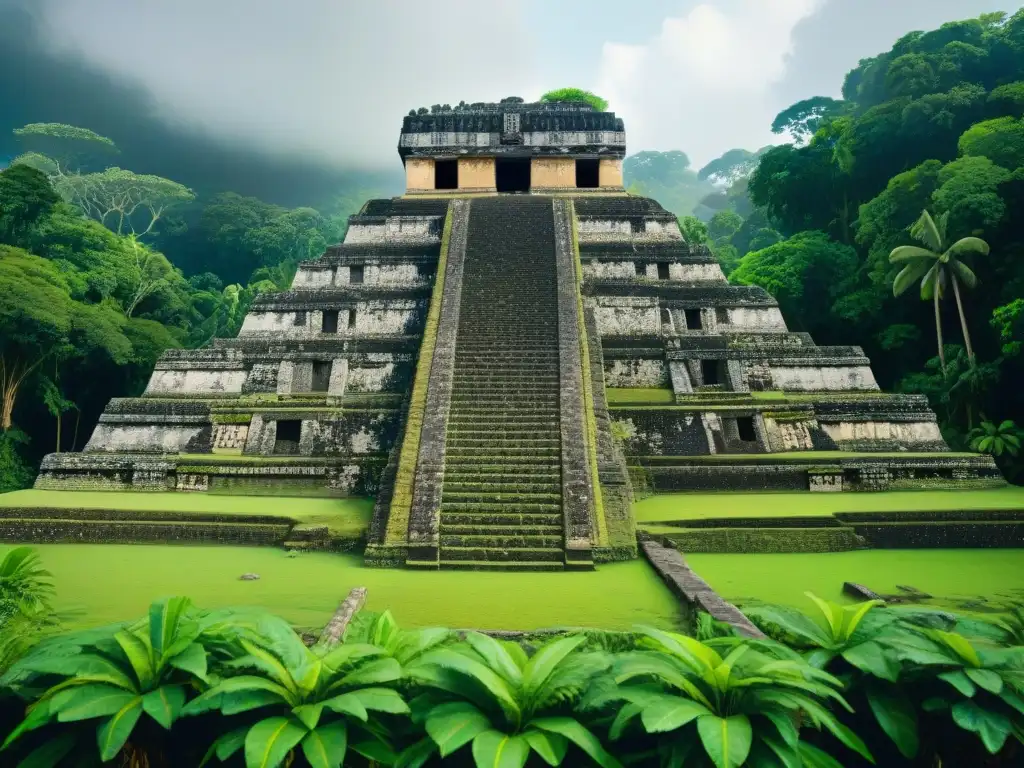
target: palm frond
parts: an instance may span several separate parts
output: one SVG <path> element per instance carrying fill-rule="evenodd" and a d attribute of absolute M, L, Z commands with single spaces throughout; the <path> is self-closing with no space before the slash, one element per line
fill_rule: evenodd
<path fill-rule="evenodd" d="M 943 234 L 939 227 L 928 211 L 924 210 L 921 216 L 911 228 L 910 232 L 913 237 L 923 243 L 934 252 L 942 252 Z"/>
<path fill-rule="evenodd" d="M 985 240 L 975 237 L 966 237 L 959 240 L 948 248 L 945 254 L 950 261 L 955 257 L 963 255 L 973 254 L 988 255 L 990 251 L 990 246 Z"/>
<path fill-rule="evenodd" d="M 967 288 L 973 289 L 977 285 L 978 281 L 976 275 L 968 266 L 961 262 L 957 261 L 953 261 L 948 264 L 952 270 L 955 277 Z"/>
<path fill-rule="evenodd" d="M 920 295 L 922 300 L 932 300 L 937 290 L 940 300 L 942 297 L 942 288 L 941 279 L 943 274 L 939 263 L 937 262 L 930 267 L 922 278 L 921 282 Z"/>
<path fill-rule="evenodd" d="M 911 245 L 905 245 L 894 248 L 889 257 L 890 263 L 896 263 L 921 260 L 929 262 L 939 259 L 939 254 L 922 247 Z"/>
<path fill-rule="evenodd" d="M 926 274 L 931 267 L 930 263 L 922 260 L 908 264 L 898 273 L 893 283 L 893 292 L 894 296 L 900 296 L 911 286 Z"/>

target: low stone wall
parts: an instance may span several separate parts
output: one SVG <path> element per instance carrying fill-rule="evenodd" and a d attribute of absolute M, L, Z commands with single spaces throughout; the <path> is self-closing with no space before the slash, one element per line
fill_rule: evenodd
<path fill-rule="evenodd" d="M 740 528 L 736 527 L 716 528 L 682 529 L 678 532 L 656 534 L 659 538 L 669 541 L 680 550 L 692 553 L 820 553 L 848 551 L 865 548 L 868 544 L 853 528 L 831 526 L 818 528 Z"/>
<path fill-rule="evenodd" d="M 291 526 L 287 524 L 245 524 L 223 523 L 95 521 L 75 520 L 47 520 L 35 519 L 23 520 L 6 518 L 0 520 L 0 540 L 11 542 L 52 543 L 135 543 L 158 542 L 183 543 L 221 543 L 259 545 L 274 545 L 284 541 Z"/>
<path fill-rule="evenodd" d="M 765 640 L 766 636 L 733 605 L 722 598 L 702 579 L 690 569 L 679 551 L 666 547 L 655 541 L 647 539 L 639 543 L 645 556 L 671 590 L 680 598 L 688 612 L 703 611 L 709 614 L 715 619 L 726 623 L 743 636 Z"/>
<path fill-rule="evenodd" d="M 918 522 L 854 523 L 852 528 L 874 548 L 914 549 L 919 548 L 1018 548 L 1024 546 L 1024 521 L 1001 522 L 981 520 L 969 520 L 960 522 L 942 521 Z"/>

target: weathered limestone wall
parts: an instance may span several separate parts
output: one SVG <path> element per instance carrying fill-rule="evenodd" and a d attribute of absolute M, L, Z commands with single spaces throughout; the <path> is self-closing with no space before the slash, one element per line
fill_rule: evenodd
<path fill-rule="evenodd" d="M 635 387 L 644 388 L 667 387 L 669 383 L 669 377 L 668 368 L 664 360 L 648 359 L 605 359 L 605 378 L 607 387 Z"/>
<path fill-rule="evenodd" d="M 735 328 L 746 329 L 763 333 L 789 332 L 781 312 L 777 307 L 761 308 L 754 308 L 740 307 L 727 309 L 728 323 Z"/>
<path fill-rule="evenodd" d="M 380 220 L 374 219 L 350 222 L 344 244 L 381 244 L 390 243 L 414 245 L 421 243 L 437 244 L 440 239 L 441 218 L 436 216 L 395 216 Z"/>
<path fill-rule="evenodd" d="M 174 370 L 158 369 L 153 372 L 144 394 L 148 396 L 168 394 L 234 394 L 241 393 L 247 375 L 245 370 Z"/>
<path fill-rule="evenodd" d="M 594 306 L 595 316 L 601 335 L 648 334 L 658 334 L 661 330 L 661 321 L 657 298 L 646 297 L 600 297 L 592 302 L 588 300 L 588 306 Z"/>
<path fill-rule="evenodd" d="M 584 278 L 636 279 L 641 278 L 658 279 L 658 264 L 642 264 L 643 275 L 637 275 L 637 264 L 632 261 L 585 261 L 582 265 Z M 668 265 L 669 271 L 669 280 L 688 282 L 724 281 L 725 277 L 719 264 L 685 264 L 671 261 Z"/>
<path fill-rule="evenodd" d="M 795 392 L 802 391 L 878 391 L 879 387 L 869 365 L 849 366 L 779 366 L 771 365 L 770 370 L 772 381 L 772 388 Z"/>
<path fill-rule="evenodd" d="M 676 222 L 667 220 L 645 219 L 640 222 L 641 228 L 637 231 L 636 222 L 625 218 L 596 219 L 592 218 L 579 218 L 577 222 L 579 241 L 584 244 L 607 242 L 635 241 L 640 242 L 674 242 L 681 241 L 682 237 Z"/>
<path fill-rule="evenodd" d="M 400 287 L 424 286 L 428 282 L 426 277 L 421 275 L 417 264 L 367 264 L 363 265 L 363 284 L 368 286 L 381 285 Z M 296 290 L 326 288 L 352 285 L 351 274 L 351 267 L 347 265 L 334 266 L 329 264 L 322 265 L 314 264 L 301 265 L 295 276 L 292 286 Z"/>
<path fill-rule="evenodd" d="M 421 318 L 423 301 L 413 299 L 389 299 L 356 302 L 353 307 L 355 311 L 355 326 L 349 326 L 348 309 L 342 309 L 339 314 L 338 333 L 353 332 L 363 334 L 404 334 Z M 296 312 L 268 312 L 252 311 L 247 314 L 239 333 L 240 337 L 251 335 L 264 335 L 270 332 L 277 336 L 291 338 L 332 337 L 336 335 L 332 333 L 325 334 L 321 332 L 323 315 L 322 311 Z"/>
<path fill-rule="evenodd" d="M 435 189 L 434 176 L 434 160 L 429 158 L 407 158 L 405 163 L 407 191 L 426 191 Z"/>
<path fill-rule="evenodd" d="M 814 444 L 810 431 L 818 426 L 813 419 L 797 420 L 776 420 L 766 416 L 763 421 L 769 448 L 769 452 L 777 453 L 790 451 L 813 450 Z"/>
<path fill-rule="evenodd" d="M 822 423 L 822 427 L 829 436 L 841 446 L 853 444 L 882 443 L 889 443 L 908 449 L 921 450 L 933 445 L 935 450 L 946 450 L 945 443 L 935 421 L 906 422 L 866 421 L 854 422 Z"/>
<path fill-rule="evenodd" d="M 481 190 L 492 191 L 496 189 L 496 168 L 495 157 L 463 157 L 458 159 L 458 186 L 460 190 Z"/>
<path fill-rule="evenodd" d="M 575 188 L 577 184 L 575 158 L 554 158 L 534 157 L 531 161 L 531 189 L 540 189 Z"/>
<path fill-rule="evenodd" d="M 669 279 L 689 282 L 722 281 L 726 279 L 719 264 L 691 264 L 669 263 Z"/>
<path fill-rule="evenodd" d="M 624 186 L 623 182 L 622 159 L 614 158 L 602 158 L 599 162 L 599 186 L 602 188 L 620 188 Z"/>

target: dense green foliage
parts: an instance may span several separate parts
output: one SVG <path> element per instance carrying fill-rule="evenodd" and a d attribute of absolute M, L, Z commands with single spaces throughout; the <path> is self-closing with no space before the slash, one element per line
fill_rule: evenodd
<path fill-rule="evenodd" d="M 36 766 L 91 765 L 112 761 L 139 766 L 194 765 L 220 760 L 262 768 L 284 765 L 392 765 L 407 768 L 443 764 L 522 768 L 534 753 L 536 764 L 621 766 L 857 765 L 909 765 L 911 760 L 1010 765 L 1020 756 L 1024 719 L 1019 614 L 987 622 L 940 613 L 879 607 L 876 601 L 843 607 L 818 600 L 815 615 L 768 606 L 753 615 L 774 639 L 748 640 L 713 622 L 699 621 L 700 639 L 640 626 L 635 633 L 573 633 L 522 643 L 440 628 L 401 630 L 389 614 L 358 614 L 339 645 L 328 638 L 308 646 L 284 621 L 259 611 L 200 611 L 178 596 L 156 601 L 142 620 L 44 639 L 9 667 L 0 684 L 14 722 L 3 723 L 5 756 Z"/>
<path fill-rule="evenodd" d="M 195 347 L 236 333 L 253 298 L 261 292 L 287 289 L 299 261 L 319 256 L 328 245 L 343 239 L 347 214 L 354 212 L 362 195 L 341 197 L 330 203 L 331 215 L 306 207 L 289 209 L 227 191 L 200 202 L 192 191 L 177 181 L 108 165 L 118 152 L 114 141 L 82 127 L 41 122 L 14 131 L 25 150 L 0 177 L 0 335 L 0 490 L 13 490 L 31 483 L 34 465 L 46 452 L 80 449 L 110 397 L 139 395 L 157 358 L 169 347 Z"/>

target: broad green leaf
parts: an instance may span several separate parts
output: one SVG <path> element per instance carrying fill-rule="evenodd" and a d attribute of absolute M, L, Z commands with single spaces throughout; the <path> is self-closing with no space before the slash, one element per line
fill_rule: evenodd
<path fill-rule="evenodd" d="M 427 762 L 436 752 L 436 746 L 431 738 L 427 737 L 415 743 L 404 750 L 398 757 L 395 763 L 395 768 L 422 768 Z"/>
<path fill-rule="evenodd" d="M 770 720 L 776 728 L 785 743 L 791 747 L 795 747 L 799 741 L 799 730 L 793 716 L 789 712 L 770 709 L 764 709 L 760 713 Z"/>
<path fill-rule="evenodd" d="M 142 696 L 142 704 L 144 711 L 158 723 L 166 729 L 170 729 L 172 725 L 179 715 L 184 704 L 186 696 L 184 688 L 180 686 L 171 686 L 165 685 Z"/>
<path fill-rule="evenodd" d="M 573 717 L 547 717 L 534 719 L 529 723 L 532 727 L 563 736 L 587 754 L 595 763 L 603 768 L 621 768 L 619 761 L 605 750 L 596 736 Z"/>
<path fill-rule="evenodd" d="M 290 672 L 277 656 L 268 650 L 242 638 L 240 643 L 254 663 L 263 671 L 273 678 L 275 682 L 288 689 L 296 697 L 299 693 L 298 687 Z"/>
<path fill-rule="evenodd" d="M 137 696 L 132 701 L 127 703 L 99 727 L 97 733 L 99 751 L 101 760 L 105 762 L 113 759 L 125 744 L 143 711 L 142 698 Z"/>
<path fill-rule="evenodd" d="M 526 665 L 523 671 L 522 679 L 526 695 L 530 696 L 537 692 L 547 680 L 555 668 L 569 655 L 585 642 L 586 638 L 582 634 L 563 638 L 549 642 L 540 647 Z"/>
<path fill-rule="evenodd" d="M 777 626 L 789 633 L 818 646 L 827 647 L 831 645 L 831 639 L 818 624 L 802 613 L 795 610 L 779 606 L 759 606 L 749 611 L 748 616 L 758 624 L 769 623 Z"/>
<path fill-rule="evenodd" d="M 518 702 L 509 687 L 506 681 L 481 662 L 449 649 L 441 648 L 424 654 L 421 660 L 423 664 L 433 664 L 468 676 L 486 688 L 509 718 L 515 723 L 521 719 L 521 710 Z"/>
<path fill-rule="evenodd" d="M 385 649 L 367 644 L 355 643 L 339 645 L 324 656 L 321 660 L 325 665 L 335 670 L 340 670 L 357 661 L 373 657 L 386 655 Z"/>
<path fill-rule="evenodd" d="M 649 733 L 672 731 L 685 725 L 700 716 L 710 714 L 709 709 L 700 703 L 685 698 L 665 696 L 654 700 L 643 708 L 641 717 L 645 730 Z"/>
<path fill-rule="evenodd" d="M 398 757 L 390 747 L 389 745 L 383 742 L 378 738 L 373 738 L 355 742 L 349 743 L 349 749 L 363 756 L 374 763 L 383 766 L 390 766 L 394 764 Z"/>
<path fill-rule="evenodd" d="M 900 664 L 895 654 L 875 641 L 868 641 L 844 649 L 841 654 L 842 658 L 855 667 L 866 673 L 890 682 L 895 682 L 898 678 L 900 670 Z"/>
<path fill-rule="evenodd" d="M 842 639 L 848 641 L 866 615 L 874 608 L 885 603 L 881 600 L 870 600 L 851 606 L 847 606 L 843 608 L 844 620 Z"/>
<path fill-rule="evenodd" d="M 295 706 L 290 692 L 282 686 L 264 678 L 251 675 L 243 675 L 224 679 L 185 705 L 182 715 L 193 715 L 220 708 L 225 694 L 247 691 L 257 691 L 268 692 L 280 697 L 281 701 L 289 706 Z"/>
<path fill-rule="evenodd" d="M 245 758 L 247 768 L 274 768 L 280 765 L 290 751 L 305 737 L 307 730 L 302 724 L 293 718 L 277 716 L 265 719 L 250 727 L 245 739 Z"/>
<path fill-rule="evenodd" d="M 222 715 L 233 715 L 251 711 L 266 706 L 281 706 L 284 702 L 279 694 L 271 691 L 263 690 L 246 690 L 223 693 L 221 697 L 220 708 Z"/>
<path fill-rule="evenodd" d="M 31 752 L 18 763 L 18 768 L 55 768 L 74 748 L 78 740 L 77 734 L 69 732 L 64 732 L 53 738 L 49 739 Z"/>
<path fill-rule="evenodd" d="M 966 675 L 962 669 L 950 672 L 942 673 L 937 676 L 957 689 L 960 693 L 969 698 L 974 696 L 976 692 L 976 688 L 974 684 Z"/>
<path fill-rule="evenodd" d="M 609 729 L 609 738 L 613 741 L 617 741 L 633 719 L 635 719 L 641 713 L 643 708 L 637 704 L 630 702 L 623 705 L 619 710 Z"/>
<path fill-rule="evenodd" d="M 113 686 L 102 684 L 90 684 L 66 690 L 58 694 L 51 700 L 50 711 L 57 714 L 57 721 L 68 722 L 109 716 L 118 712 L 122 707 L 138 698 L 137 694 Z"/>
<path fill-rule="evenodd" d="M 343 764 L 344 758 L 347 748 L 347 728 L 343 720 L 329 724 L 321 726 L 310 732 L 304 737 L 301 743 L 304 755 L 312 768 L 340 768 Z"/>
<path fill-rule="evenodd" d="M 560 766 L 568 749 L 568 740 L 563 736 L 538 730 L 527 730 L 522 734 L 530 746 L 549 766 Z"/>
<path fill-rule="evenodd" d="M 390 688 L 372 687 L 349 692 L 355 696 L 365 709 L 371 711 L 379 711 L 394 714 L 405 714 L 410 712 L 409 708 L 398 692 Z"/>
<path fill-rule="evenodd" d="M 9 733 L 0 747 L 0 750 L 6 749 L 10 744 L 23 734 L 49 723 L 55 715 L 51 710 L 51 701 L 44 699 L 31 706 L 28 710 L 25 717 L 14 730 Z"/>
<path fill-rule="evenodd" d="M 919 741 L 916 711 L 913 703 L 898 685 L 875 684 L 867 687 L 866 694 L 869 705 L 877 721 L 885 733 L 894 743 L 902 755 L 909 760 L 916 757 L 919 747 Z"/>
<path fill-rule="evenodd" d="M 325 673 L 325 669 L 329 671 L 320 659 L 310 654 L 304 665 L 298 669 L 295 677 L 297 684 L 301 691 L 308 695 L 314 691 L 321 678 Z"/>
<path fill-rule="evenodd" d="M 396 659 L 388 657 L 373 660 L 361 665 L 330 686 L 331 689 L 343 687 L 361 686 L 394 682 L 400 679 L 402 674 L 401 666 Z"/>
<path fill-rule="evenodd" d="M 292 714 L 310 730 L 315 729 L 319 722 L 324 706 L 323 702 L 303 705 L 293 708 Z"/>
<path fill-rule="evenodd" d="M 928 630 L 929 636 L 943 643 L 948 647 L 962 660 L 971 667 L 977 668 L 982 666 L 981 661 L 976 651 L 967 639 L 956 633 L 939 630 Z"/>
<path fill-rule="evenodd" d="M 426 731 L 437 746 L 441 756 L 446 757 L 456 751 L 474 738 L 480 733 L 491 728 L 490 719 L 477 708 L 468 702 L 452 702 L 437 706 L 430 713 L 425 722 Z"/>
<path fill-rule="evenodd" d="M 768 760 L 762 760 L 761 764 L 768 765 L 778 768 L 777 764 L 784 768 L 803 768 L 803 764 L 800 758 L 797 745 L 788 743 L 780 739 L 762 735 L 761 740 L 771 751 L 773 759 L 769 762 Z M 753 757 L 753 751 L 750 759 L 751 768 L 758 768 L 759 764 Z"/>
<path fill-rule="evenodd" d="M 528 742 L 521 736 L 510 736 L 497 730 L 487 730 L 478 734 L 473 740 L 472 753 L 477 768 L 523 768 L 528 758 L 530 749 Z"/>
<path fill-rule="evenodd" d="M 467 642 L 480 656 L 488 666 L 512 685 L 519 686 L 523 679 L 523 672 L 506 648 L 500 641 L 478 632 L 468 632 L 465 638 Z"/>
<path fill-rule="evenodd" d="M 179 622 L 190 606 L 190 600 L 185 597 L 172 597 L 154 602 L 149 608 L 149 628 L 150 644 L 157 659 L 163 658 L 165 651 L 171 647 Z"/>
<path fill-rule="evenodd" d="M 193 642 L 176 655 L 168 659 L 167 663 L 173 667 L 190 673 L 200 680 L 207 682 L 207 658 L 206 651 L 200 643 Z"/>
<path fill-rule="evenodd" d="M 722 718 L 712 714 L 700 716 L 697 722 L 698 733 L 704 746 L 705 751 L 717 768 L 734 768 L 743 764 L 750 751 L 753 735 L 749 719 L 744 715 L 734 715 L 727 718 Z"/>
<path fill-rule="evenodd" d="M 920 247 L 908 245 L 906 246 L 899 246 L 892 251 L 889 258 L 890 263 L 914 262 L 921 261 L 930 262 L 938 258 L 938 254 Z"/>
<path fill-rule="evenodd" d="M 804 768 L 844 768 L 841 763 L 820 749 L 806 742 L 800 742 L 798 749 Z"/>
<path fill-rule="evenodd" d="M 998 695 L 1003 690 L 1003 681 L 999 674 L 991 670 L 971 668 L 967 668 L 963 671 L 974 683 L 985 690 Z"/>
<path fill-rule="evenodd" d="M 245 725 L 223 734 L 215 740 L 201 762 L 199 768 L 206 764 L 212 757 L 216 756 L 221 763 L 225 761 L 243 747 L 246 735 L 249 729 L 250 725 Z"/>
<path fill-rule="evenodd" d="M 990 754 L 996 754 L 1001 750 L 1012 729 L 1011 721 L 1000 713 L 983 708 L 973 700 L 962 701 L 954 705 L 951 712 L 954 722 L 963 729 L 977 734 Z"/>
<path fill-rule="evenodd" d="M 368 714 L 366 708 L 360 701 L 358 691 L 337 695 L 322 702 L 323 706 L 332 711 L 341 714 L 348 714 L 364 722 L 368 721 Z"/>
<path fill-rule="evenodd" d="M 841 641 L 842 619 L 841 609 L 837 606 L 819 598 L 810 591 L 803 593 L 816 604 L 824 620 L 833 642 Z"/>
<path fill-rule="evenodd" d="M 616 683 L 622 683 L 637 677 L 654 676 L 667 685 L 685 692 L 688 696 L 711 708 L 711 703 L 698 686 L 679 669 L 675 658 L 665 653 L 642 651 L 640 652 L 628 652 L 619 654 L 613 671 Z"/>
<path fill-rule="evenodd" d="M 135 633 L 123 630 L 114 634 L 114 639 L 123 651 L 134 671 L 142 690 L 148 689 L 154 683 L 155 671 L 151 656 L 151 650 L 148 644 Z"/>

